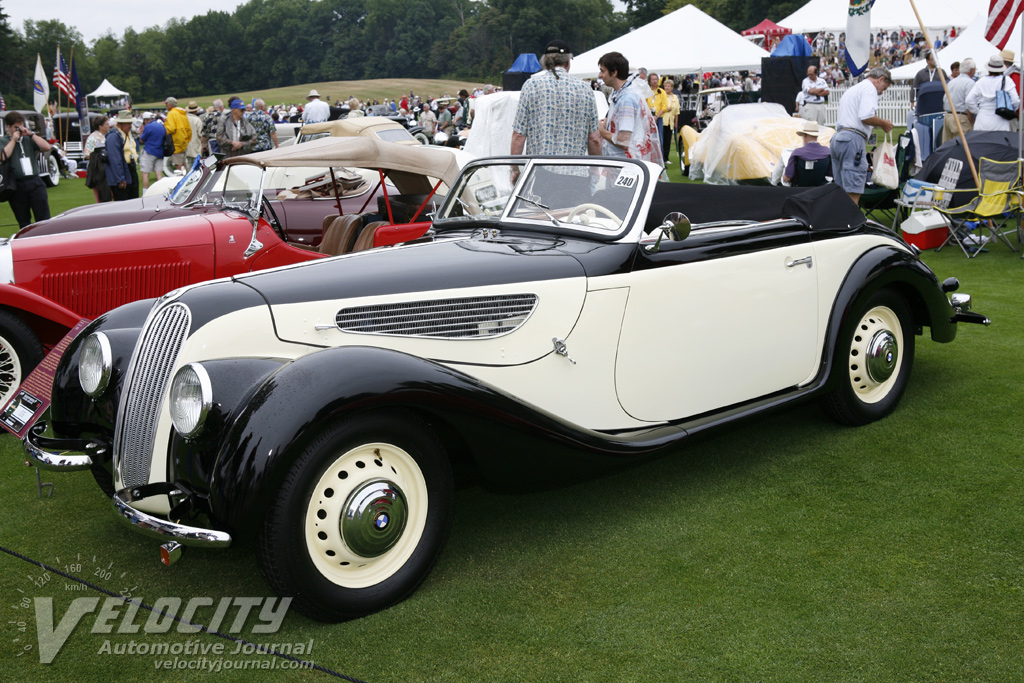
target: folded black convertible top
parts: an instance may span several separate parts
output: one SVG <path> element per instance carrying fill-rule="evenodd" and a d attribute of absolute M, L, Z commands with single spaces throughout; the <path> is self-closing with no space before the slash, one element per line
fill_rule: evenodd
<path fill-rule="evenodd" d="M 649 230 L 660 224 L 666 214 L 677 210 L 684 213 L 693 224 L 737 220 L 765 221 L 783 218 L 796 218 L 816 230 L 846 230 L 864 225 L 867 218 L 840 187 L 832 183 L 812 188 L 800 188 L 757 186 L 731 186 L 659 182 L 656 186 L 651 208 L 645 228 Z"/>

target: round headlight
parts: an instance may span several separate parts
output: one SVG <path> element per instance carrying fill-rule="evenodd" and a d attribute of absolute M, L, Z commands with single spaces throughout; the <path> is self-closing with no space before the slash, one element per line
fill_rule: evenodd
<path fill-rule="evenodd" d="M 170 414 L 175 430 L 182 436 L 188 438 L 195 436 L 201 429 L 209 411 L 212 406 L 212 385 L 206 370 L 198 363 L 191 363 L 180 368 L 172 382 L 170 392 Z"/>
<path fill-rule="evenodd" d="M 87 395 L 93 398 L 97 397 L 106 389 L 111 375 L 112 363 L 112 357 L 109 339 L 101 332 L 96 332 L 87 337 L 83 344 L 80 353 L 78 371 L 80 386 Z"/>

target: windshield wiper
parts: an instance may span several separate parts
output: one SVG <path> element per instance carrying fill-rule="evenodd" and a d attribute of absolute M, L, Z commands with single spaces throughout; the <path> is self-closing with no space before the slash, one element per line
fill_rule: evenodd
<path fill-rule="evenodd" d="M 551 221 L 555 227 L 560 227 L 564 224 L 553 216 L 553 215 L 548 212 L 549 207 L 541 204 L 534 200 L 517 193 L 513 196 L 523 201 L 538 207 Z"/>

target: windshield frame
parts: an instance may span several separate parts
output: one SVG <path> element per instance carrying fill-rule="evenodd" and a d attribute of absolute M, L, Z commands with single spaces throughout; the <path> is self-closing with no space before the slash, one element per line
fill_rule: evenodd
<path fill-rule="evenodd" d="M 633 231 L 651 188 L 652 178 L 649 167 L 642 162 L 626 158 L 541 156 L 503 156 L 474 160 L 463 168 L 444 202 L 433 218 L 435 229 L 439 231 L 474 227 L 523 229 L 546 234 L 580 236 L 601 241 L 614 242 L 623 238 Z M 547 217 L 534 219 L 512 216 L 513 209 L 518 206 L 527 183 L 537 169 L 547 166 L 572 166 L 601 166 L 620 169 L 629 166 L 636 169 L 640 178 L 640 184 L 636 189 L 628 211 L 621 218 L 623 222 L 617 231 L 590 228 L 586 226 L 561 222 L 557 225 Z M 526 165 L 509 193 L 509 199 L 500 215 L 491 216 L 479 215 L 444 218 L 454 204 L 463 203 L 459 196 L 465 189 L 464 185 L 472 174 L 482 166 Z"/>
<path fill-rule="evenodd" d="M 209 194 L 216 182 L 214 177 L 218 176 L 213 167 L 218 163 L 213 156 L 208 159 L 201 161 L 196 168 L 190 169 L 167 194 L 167 199 L 173 206 L 182 207 L 205 194 Z M 182 197 L 180 201 L 175 201 L 175 195 L 179 187 L 194 173 L 198 173 L 201 177 L 191 192 Z"/>

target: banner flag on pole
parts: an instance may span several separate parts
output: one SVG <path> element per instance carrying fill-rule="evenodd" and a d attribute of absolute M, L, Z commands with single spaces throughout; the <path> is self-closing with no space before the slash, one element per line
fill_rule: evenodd
<path fill-rule="evenodd" d="M 81 135 L 83 140 L 91 132 L 88 112 L 86 108 L 86 98 L 81 88 L 77 73 L 76 63 L 72 52 L 72 59 L 70 73 L 70 84 L 72 91 L 76 93 L 72 100 L 78 113 Z"/>
<path fill-rule="evenodd" d="M 5 101 L 1 93 L 0 96 L 0 111 L 5 111 L 6 107 Z"/>
<path fill-rule="evenodd" d="M 1004 47 L 1019 16 L 1024 8 L 1024 0 L 991 0 L 987 22 L 985 37 L 988 41 L 1000 49 Z"/>
<path fill-rule="evenodd" d="M 870 12 L 875 0 L 850 0 L 846 34 L 845 53 L 848 68 L 852 76 L 857 76 L 867 68 L 871 53 L 870 44 Z"/>
<path fill-rule="evenodd" d="M 49 96 L 49 83 L 41 63 L 41 58 L 37 52 L 37 63 L 35 71 L 33 88 L 34 108 L 38 113 L 42 113 L 47 104 Z"/>

